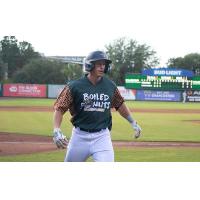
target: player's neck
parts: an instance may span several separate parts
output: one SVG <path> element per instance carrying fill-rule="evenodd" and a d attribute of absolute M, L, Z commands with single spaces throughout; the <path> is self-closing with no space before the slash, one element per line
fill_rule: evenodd
<path fill-rule="evenodd" d="M 92 84 L 95 85 L 102 79 L 102 76 L 96 76 L 90 73 L 89 73 L 87 77 Z"/>

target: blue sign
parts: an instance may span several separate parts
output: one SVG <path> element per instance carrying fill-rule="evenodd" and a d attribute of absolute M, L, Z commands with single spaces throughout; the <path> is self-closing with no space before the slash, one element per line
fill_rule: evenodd
<path fill-rule="evenodd" d="M 167 91 L 160 91 L 144 90 L 137 90 L 136 96 L 136 100 L 149 101 L 176 101 L 174 102 L 178 101 L 181 101 L 181 92 Z"/>
<path fill-rule="evenodd" d="M 147 69 L 142 71 L 142 75 L 153 76 L 174 76 L 189 77 L 193 77 L 194 75 L 193 71 L 183 69 L 167 68 L 160 68 L 154 69 L 150 68 L 152 69 Z"/>

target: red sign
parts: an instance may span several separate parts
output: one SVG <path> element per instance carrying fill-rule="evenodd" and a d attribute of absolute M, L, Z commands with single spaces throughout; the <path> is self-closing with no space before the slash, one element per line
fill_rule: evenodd
<path fill-rule="evenodd" d="M 47 89 L 46 85 L 30 84 L 4 84 L 3 87 L 3 96 L 12 97 L 38 97 L 43 98 L 41 97 L 46 97 L 46 91 Z"/>

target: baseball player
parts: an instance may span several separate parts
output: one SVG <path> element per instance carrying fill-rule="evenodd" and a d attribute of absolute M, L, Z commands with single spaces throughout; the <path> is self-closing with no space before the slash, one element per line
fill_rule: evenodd
<path fill-rule="evenodd" d="M 110 68 L 111 60 L 108 59 L 106 54 L 102 51 L 94 51 L 87 56 L 85 62 L 85 69 L 88 73 L 83 77 L 77 80 L 72 81 L 67 84 L 58 97 L 54 105 L 54 110 L 55 110 L 53 119 L 54 127 L 54 133 L 53 140 L 58 148 L 67 148 L 65 159 L 68 162 L 79 162 L 86 161 L 88 157 L 92 157 L 94 161 L 101 162 L 110 162 L 114 161 L 114 153 L 110 133 L 112 123 L 111 108 L 115 108 L 131 125 L 135 132 L 135 138 L 140 137 L 141 129 L 137 122 L 132 117 L 126 105 L 122 96 L 121 96 L 117 87 L 113 82 L 104 76 Z M 73 125 L 72 134 L 69 143 L 60 128 L 64 113 L 69 110 L 72 117 L 71 122 Z"/>
<path fill-rule="evenodd" d="M 187 94 L 185 90 L 182 94 L 182 102 L 185 103 L 186 102 Z"/>

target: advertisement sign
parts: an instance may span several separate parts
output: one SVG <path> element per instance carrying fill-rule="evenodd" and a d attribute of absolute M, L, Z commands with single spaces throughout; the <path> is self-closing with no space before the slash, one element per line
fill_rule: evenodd
<path fill-rule="evenodd" d="M 42 98 L 46 97 L 46 92 L 47 88 L 46 85 L 32 84 L 4 84 L 3 87 L 3 96 L 10 97 L 37 97 Z"/>
<path fill-rule="evenodd" d="M 60 93 L 65 86 L 66 85 L 48 85 L 48 98 L 57 98 Z"/>
<path fill-rule="evenodd" d="M 181 69 L 169 68 L 160 68 L 154 69 L 150 68 L 152 69 L 146 69 L 142 71 L 142 75 L 155 76 L 177 76 L 181 77 L 179 76 L 186 77 L 192 77 L 194 76 L 194 72 L 190 70 Z"/>
<path fill-rule="evenodd" d="M 160 91 L 144 90 L 137 90 L 136 96 L 136 100 L 149 101 L 147 100 L 152 101 L 180 101 L 181 99 L 181 92 L 165 91 Z"/>
<path fill-rule="evenodd" d="M 186 102 L 200 102 L 200 91 L 194 90 L 195 91 L 190 90 L 192 91 L 186 91 Z"/>
<path fill-rule="evenodd" d="M 119 91 L 122 96 L 125 100 L 135 100 L 136 98 L 136 90 L 132 89 L 126 89 L 126 88 L 122 86 L 118 86 Z"/>

